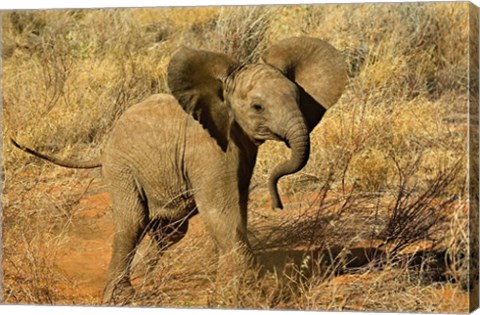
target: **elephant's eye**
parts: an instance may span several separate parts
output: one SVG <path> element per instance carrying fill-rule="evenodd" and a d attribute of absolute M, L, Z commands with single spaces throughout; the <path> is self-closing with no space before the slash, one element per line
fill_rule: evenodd
<path fill-rule="evenodd" d="M 264 112 L 263 111 L 264 109 L 262 105 L 257 103 L 254 103 L 250 106 L 258 113 Z"/>

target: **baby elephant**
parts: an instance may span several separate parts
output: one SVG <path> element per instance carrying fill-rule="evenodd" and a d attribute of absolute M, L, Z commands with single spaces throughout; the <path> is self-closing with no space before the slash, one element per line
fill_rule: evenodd
<path fill-rule="evenodd" d="M 258 146 L 266 140 L 284 141 L 291 149 L 291 158 L 278 165 L 271 173 L 269 185 L 273 208 L 283 208 L 277 189 L 277 182 L 282 176 L 300 171 L 308 161 L 310 148 L 309 133 L 317 125 L 327 109 L 337 102 L 343 91 L 347 77 L 343 59 L 337 50 L 322 40 L 304 37 L 297 37 L 283 40 L 265 51 L 260 62 L 253 64 L 240 64 L 227 55 L 181 47 L 172 55 L 168 69 L 168 82 L 172 95 L 162 94 L 154 95 L 128 109 L 117 122 L 101 155 L 97 160 L 86 162 L 65 161 L 36 152 L 13 141 L 20 149 L 61 166 L 79 168 L 101 167 L 112 197 L 115 226 L 113 250 L 104 297 L 105 304 L 115 302 L 116 298 L 134 293 L 129 277 L 130 267 L 137 246 L 146 232 L 151 233 L 161 250 L 179 241 L 187 233 L 189 219 L 198 213 L 218 245 L 221 254 L 236 253 L 240 259 L 235 259 L 247 268 L 255 261 L 247 239 L 247 205 L 250 181 L 257 156 Z"/>

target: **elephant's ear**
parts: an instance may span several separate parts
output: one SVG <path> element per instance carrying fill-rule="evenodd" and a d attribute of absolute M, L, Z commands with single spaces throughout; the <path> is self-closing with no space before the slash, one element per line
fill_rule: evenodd
<path fill-rule="evenodd" d="M 318 124 L 325 111 L 336 103 L 343 92 L 347 79 L 346 65 L 342 55 L 335 48 L 325 41 L 316 38 L 304 37 L 291 37 L 271 46 L 262 54 L 261 59 L 266 63 L 278 69 L 286 76 L 293 81 L 299 86 L 300 94 L 300 107 L 305 116 L 310 131 Z"/>
<path fill-rule="evenodd" d="M 206 51 L 196 50 L 185 47 L 180 47 L 172 56 L 168 68 L 168 84 L 171 92 L 185 111 L 190 114 L 204 126 L 221 147 L 224 150 L 226 150 L 229 134 L 230 126 L 233 120 L 230 113 L 230 110 L 224 101 L 223 92 L 223 81 L 233 69 L 237 66 L 237 62 L 228 56 L 223 54 Z"/>

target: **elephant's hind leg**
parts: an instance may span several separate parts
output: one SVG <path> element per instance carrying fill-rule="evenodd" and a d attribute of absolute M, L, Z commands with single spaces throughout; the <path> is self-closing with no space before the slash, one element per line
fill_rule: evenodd
<path fill-rule="evenodd" d="M 145 203 L 137 192 L 134 183 L 127 188 L 124 186 L 120 189 L 112 189 L 113 209 L 114 214 L 115 228 L 112 257 L 109 268 L 107 278 L 107 283 L 104 294 L 103 301 L 106 304 L 116 304 L 120 301 L 124 301 L 126 297 L 134 295 L 134 291 L 130 281 L 130 269 L 138 245 L 144 236 L 148 221 L 147 210 Z"/>

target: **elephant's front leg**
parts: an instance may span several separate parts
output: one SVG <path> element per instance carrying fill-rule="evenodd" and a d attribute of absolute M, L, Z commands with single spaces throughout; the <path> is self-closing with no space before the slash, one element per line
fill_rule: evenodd
<path fill-rule="evenodd" d="M 230 265 L 235 261 L 238 268 L 244 269 L 253 266 L 254 258 L 250 245 L 247 238 L 247 232 L 246 223 L 239 213 L 238 209 L 232 208 L 227 208 L 221 209 L 215 208 L 211 208 L 205 211 L 199 213 L 208 230 L 215 240 L 218 246 L 220 255 L 223 256 L 229 256 L 231 260 Z"/>
<path fill-rule="evenodd" d="M 239 282 L 245 275 L 247 270 L 254 266 L 255 262 L 254 256 L 247 238 L 247 191 L 242 195 L 238 188 L 238 183 L 233 182 L 223 182 L 221 187 L 213 185 L 205 186 L 209 190 L 199 190 L 195 197 L 197 203 L 199 214 L 206 226 L 208 230 L 215 240 L 219 249 L 219 267 L 217 273 L 217 285 L 239 287 L 231 281 Z"/>

